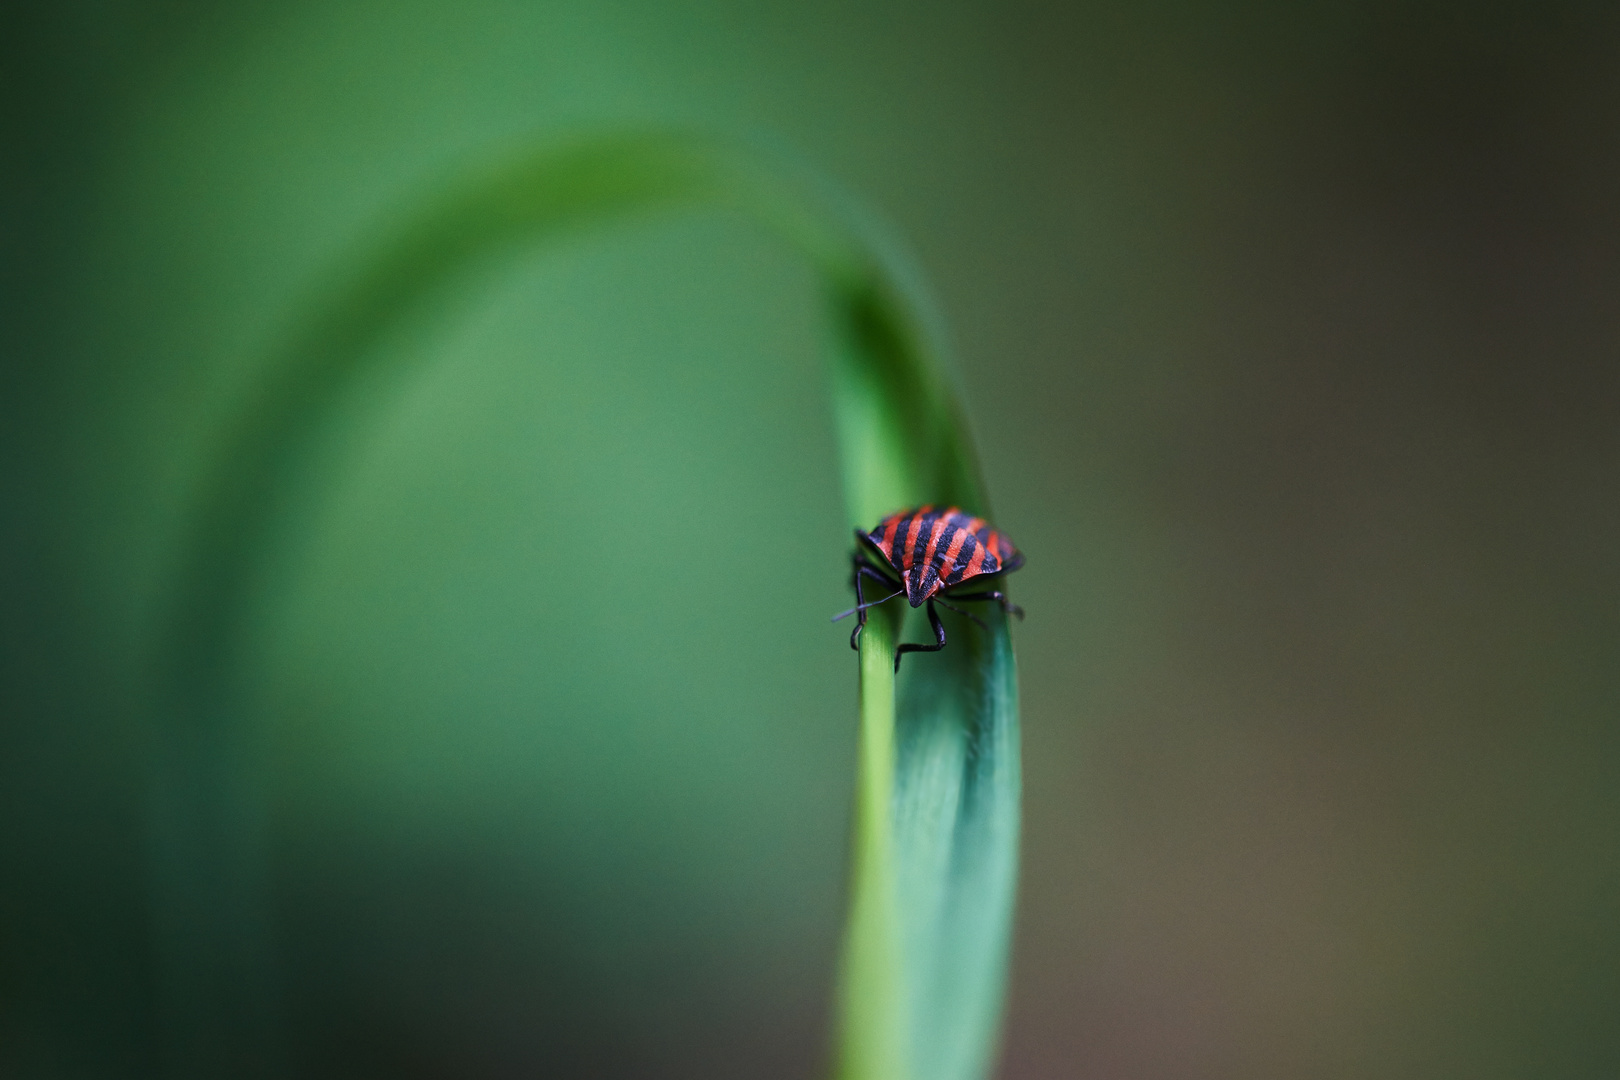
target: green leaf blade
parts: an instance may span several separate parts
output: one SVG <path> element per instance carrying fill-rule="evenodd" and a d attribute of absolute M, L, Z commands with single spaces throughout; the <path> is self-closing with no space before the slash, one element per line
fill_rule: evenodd
<path fill-rule="evenodd" d="M 986 626 L 943 612 L 950 644 L 941 652 L 910 655 L 897 678 L 890 677 L 897 629 L 905 624 L 903 600 L 874 609 L 861 643 L 861 745 L 893 745 L 893 774 L 886 786 L 868 780 L 864 753 L 857 800 L 850 925 L 846 936 L 838 1074 L 841 1080 L 979 1080 L 991 1070 L 999 1032 L 1017 876 L 1021 782 L 1016 666 L 1006 616 L 995 609 L 979 614 Z M 889 513 L 929 503 L 989 514 L 964 419 L 910 310 L 897 294 L 876 283 L 871 288 L 835 298 L 835 401 L 850 517 L 856 528 L 870 528 Z M 868 1034 L 876 1024 L 893 1028 L 882 1041 Z M 890 918 L 879 940 L 878 912 Z M 893 972 L 875 972 L 880 964 L 896 964 Z"/>
<path fill-rule="evenodd" d="M 958 618 L 947 653 L 961 645 L 963 653 L 937 670 L 907 672 L 899 691 L 895 818 L 902 911 L 907 922 L 907 982 L 913 999 L 912 1076 L 967 1080 L 987 1075 L 1000 1021 L 1017 867 L 1020 789 L 1018 712 L 1015 664 L 1004 616 L 998 616 L 987 633 Z"/>
<path fill-rule="evenodd" d="M 653 134 L 606 139 L 520 159 L 466 179 L 426 205 L 324 302 L 272 368 L 266 385 L 231 429 L 198 496 L 158 657 L 151 820 L 155 919 L 168 1072 L 177 1076 L 232 1075 L 247 1062 L 274 1059 L 276 1005 L 267 1000 L 220 1006 L 242 996 L 243 972 L 268 967 L 257 897 L 268 863 L 250 794 L 256 788 L 230 729 L 228 697 L 246 583 L 265 553 L 275 515 L 305 448 L 347 388 L 383 358 L 374 344 L 475 260 L 640 214 L 697 206 L 730 206 L 773 230 L 814 265 L 828 296 L 834 404 L 849 524 L 867 529 L 888 513 L 929 502 L 989 514 L 963 413 L 942 373 L 918 308 L 868 236 L 761 162 L 688 135 Z M 892 657 L 910 615 L 901 600 L 872 610 L 859 653 L 859 755 L 850 910 L 840 975 L 836 1072 L 840 1080 L 980 1080 L 991 1068 L 1000 1021 L 1017 864 L 1019 785 L 1016 671 L 1006 618 L 995 610 L 981 613 L 987 628 L 946 613 L 950 644 L 942 653 L 913 655 L 896 678 Z M 262 973 L 262 999 L 274 998 L 273 977 Z"/>

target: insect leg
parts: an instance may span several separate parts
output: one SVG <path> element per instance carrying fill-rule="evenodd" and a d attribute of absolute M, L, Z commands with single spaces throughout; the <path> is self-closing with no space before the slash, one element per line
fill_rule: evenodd
<path fill-rule="evenodd" d="M 895 671 L 898 672 L 902 655 L 908 652 L 919 651 L 936 652 L 944 648 L 946 644 L 946 634 L 932 599 L 927 602 L 927 612 L 930 623 L 935 633 L 936 643 L 932 645 L 925 645 L 906 643 L 898 646 L 895 657 Z"/>
<path fill-rule="evenodd" d="M 1011 603 L 1005 595 L 999 591 L 994 590 L 980 593 L 953 594 L 951 599 L 961 601 L 997 601 L 1004 612 L 1014 615 L 1020 619 L 1024 617 L 1023 609 Z"/>
<path fill-rule="evenodd" d="M 852 650 L 859 651 L 859 638 L 867 618 L 867 605 L 864 599 L 862 584 L 862 578 L 871 578 L 892 589 L 893 583 L 865 561 L 861 552 L 857 550 L 853 557 L 853 581 L 856 593 L 857 605 L 855 612 L 857 616 L 857 623 L 852 632 L 850 642 Z M 900 593 L 893 593 L 887 600 Z"/>

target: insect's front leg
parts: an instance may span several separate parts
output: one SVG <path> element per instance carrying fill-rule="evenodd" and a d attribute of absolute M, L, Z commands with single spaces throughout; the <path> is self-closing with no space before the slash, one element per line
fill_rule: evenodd
<path fill-rule="evenodd" d="M 850 643 L 853 650 L 859 651 L 859 639 L 867 619 L 867 612 L 862 585 L 863 578 L 872 578 L 887 587 L 892 587 L 892 582 L 869 564 L 860 550 L 856 549 L 852 556 L 853 580 L 857 603 L 856 611 L 857 623 L 852 632 Z"/>
<path fill-rule="evenodd" d="M 928 618 L 936 637 L 936 644 L 926 645 L 907 643 L 899 645 L 895 653 L 894 671 L 898 672 L 903 654 L 910 652 L 935 652 L 944 648 L 947 642 L 945 630 L 936 610 L 934 600 L 930 599 L 926 606 Z"/>

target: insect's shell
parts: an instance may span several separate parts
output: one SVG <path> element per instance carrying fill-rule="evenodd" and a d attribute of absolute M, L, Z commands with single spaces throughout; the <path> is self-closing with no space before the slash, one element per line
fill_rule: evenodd
<path fill-rule="evenodd" d="M 888 516 L 866 536 L 902 580 L 910 605 L 915 608 L 940 591 L 976 577 L 1016 570 L 1024 560 L 1006 536 L 980 518 L 971 516 L 954 507 L 942 509 L 926 506 Z"/>

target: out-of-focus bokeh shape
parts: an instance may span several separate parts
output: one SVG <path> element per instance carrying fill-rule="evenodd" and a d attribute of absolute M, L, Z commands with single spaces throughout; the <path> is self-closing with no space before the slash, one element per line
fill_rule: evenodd
<path fill-rule="evenodd" d="M 143 663 L 188 489 L 271 352 L 352 254 L 459 164 L 606 127 L 683 124 L 769 145 L 813 164 L 885 213 L 943 297 L 1001 524 L 1031 559 L 1017 579 L 1026 731 L 1025 867 L 1003 1076 L 1008 1078 L 1605 1077 L 1620 1073 L 1620 663 L 1620 363 L 1620 21 L 1602 5 L 757 5 L 704 3 L 216 3 L 211 1 L 11 4 L 0 17 L 3 356 L 0 373 L 0 1076 L 144 1077 L 157 1068 L 142 840 Z M 853 768 L 853 657 L 825 616 L 846 605 L 844 548 L 813 285 L 788 254 L 739 221 L 699 215 L 581 238 L 573 248 L 490 266 L 386 345 L 419 358 L 414 375 L 371 386 L 329 438 L 259 585 L 239 713 L 260 740 L 273 840 L 272 908 L 287 1067 L 308 1077 L 816 1076 L 823 1067 Z"/>

